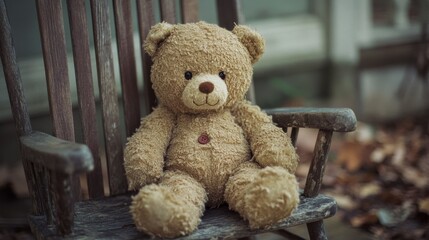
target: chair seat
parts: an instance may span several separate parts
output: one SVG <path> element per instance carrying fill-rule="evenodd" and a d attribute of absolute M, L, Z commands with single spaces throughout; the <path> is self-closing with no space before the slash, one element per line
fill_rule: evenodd
<path fill-rule="evenodd" d="M 314 198 L 307 198 L 301 197 L 301 202 L 298 207 L 291 216 L 284 221 L 277 224 L 270 228 L 255 230 L 250 230 L 247 223 L 237 213 L 230 211 L 226 205 L 213 209 L 206 210 L 197 231 L 179 239 L 199 239 L 222 238 L 241 237 L 278 229 L 282 229 L 308 222 L 320 220 L 334 215 L 336 211 L 336 201 L 332 198 L 324 195 L 320 195 Z M 129 211 L 129 207 L 131 203 L 131 194 L 126 194 L 112 197 L 80 202 L 75 205 L 75 220 L 74 231 L 72 235 L 68 236 L 71 239 L 79 239 L 85 237 L 89 239 L 142 239 L 150 237 L 138 231 L 134 224 Z M 53 225 L 47 227 L 45 218 L 41 216 L 30 216 L 29 220 L 31 228 L 36 235 L 48 238 L 57 236 Z"/>

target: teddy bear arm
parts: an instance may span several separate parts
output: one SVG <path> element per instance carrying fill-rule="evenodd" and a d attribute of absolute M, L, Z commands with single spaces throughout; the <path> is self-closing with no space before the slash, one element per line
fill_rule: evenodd
<path fill-rule="evenodd" d="M 237 122 L 243 129 L 250 144 L 251 149 L 255 159 L 262 167 L 271 166 L 279 166 L 287 169 L 290 173 L 294 173 L 298 164 L 298 157 L 289 137 L 282 129 L 274 125 L 270 116 L 265 113 L 257 106 L 253 105 L 247 101 L 243 101 L 234 107 L 233 112 Z"/>
<path fill-rule="evenodd" d="M 166 149 L 170 140 L 173 127 L 175 123 L 175 118 L 174 114 L 164 107 L 160 106 L 141 121 L 141 126 L 137 129 L 136 133 L 129 138 L 124 151 L 124 165 L 129 185 L 129 189 L 132 190 L 138 189 L 147 184 L 155 182 L 162 176 Z"/>

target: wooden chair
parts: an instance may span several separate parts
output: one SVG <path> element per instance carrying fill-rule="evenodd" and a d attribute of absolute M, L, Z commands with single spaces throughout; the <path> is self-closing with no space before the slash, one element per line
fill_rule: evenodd
<path fill-rule="evenodd" d="M 32 130 L 24 96 L 4 0 L 0 0 L 0 52 L 13 115 L 20 140 L 24 168 L 33 205 L 29 221 L 33 233 L 38 239 L 62 237 L 77 238 L 87 237 L 91 239 L 110 238 L 133 239 L 148 237 L 136 230 L 129 212 L 130 197 L 133 193 L 127 192 L 127 184 L 123 164 L 123 140 L 120 125 L 120 114 L 113 69 L 109 7 L 108 0 L 90 0 L 101 109 L 102 113 L 105 154 L 100 154 L 96 126 L 96 104 L 91 70 L 90 49 L 84 0 L 68 0 L 67 4 L 78 93 L 78 107 L 82 129 L 83 143 L 75 143 L 75 132 L 72 111 L 66 49 L 61 1 L 55 0 L 36 0 L 48 89 L 50 110 L 53 128 L 53 136 Z M 333 131 L 346 132 L 355 130 L 356 118 L 350 109 L 301 109 L 280 109 L 268 111 L 282 129 L 291 128 L 291 136 L 294 143 L 297 138 L 299 128 L 318 128 L 319 132 L 310 169 L 299 207 L 291 217 L 269 229 L 254 231 L 249 230 L 247 223 L 225 206 L 215 209 L 207 210 L 197 231 L 183 239 L 239 238 L 267 231 L 271 231 L 307 223 L 310 239 L 326 239 L 322 220 L 335 214 L 337 206 L 333 198 L 318 195 Z M 148 109 L 155 105 L 155 98 L 148 81 L 151 62 L 147 55 L 143 53 L 143 66 L 136 66 L 133 45 L 133 35 L 130 0 L 115 0 L 113 6 L 122 90 L 122 103 L 124 107 L 125 135 L 130 136 L 139 125 L 141 103 Z M 136 0 L 140 39 L 144 39 L 151 25 L 155 24 L 152 1 Z M 220 24 L 230 30 L 235 22 L 239 22 L 237 1 L 217 0 Z M 183 22 L 196 21 L 198 17 L 196 9 L 198 0 L 182 0 L 180 5 Z M 160 0 L 161 19 L 171 23 L 176 22 L 174 1 Z M 110 196 L 103 191 L 103 179 L 100 156 L 106 155 Z M 81 199 L 78 177 L 86 173 L 89 199 Z M 136 67 L 143 67 L 144 86 L 142 92 L 138 92 Z M 287 236 L 298 239 L 295 235 L 282 232 Z"/>

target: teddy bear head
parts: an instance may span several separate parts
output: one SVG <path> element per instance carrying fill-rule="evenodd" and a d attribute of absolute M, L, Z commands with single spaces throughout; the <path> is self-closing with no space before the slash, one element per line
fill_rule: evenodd
<path fill-rule="evenodd" d="M 151 79 L 155 93 L 159 102 L 174 112 L 183 113 L 197 113 L 218 111 L 232 107 L 238 101 L 243 99 L 250 85 L 253 72 L 252 64 L 256 62 L 262 54 L 264 49 L 264 42 L 261 36 L 256 32 L 247 27 L 238 25 L 231 31 L 227 30 L 215 25 L 203 22 L 173 25 L 163 22 L 152 27 L 144 44 L 145 51 L 152 57 L 153 63 L 151 71 Z"/>

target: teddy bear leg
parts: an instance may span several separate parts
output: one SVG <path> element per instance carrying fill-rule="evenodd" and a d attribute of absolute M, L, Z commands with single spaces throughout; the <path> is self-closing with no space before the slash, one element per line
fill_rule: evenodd
<path fill-rule="evenodd" d="M 195 230 L 199 223 L 203 212 L 205 203 L 207 200 L 207 195 L 201 184 L 187 174 L 179 171 L 170 171 L 165 173 L 159 184 L 153 184 L 143 187 L 136 196 L 132 198 L 131 212 L 137 228 L 151 235 L 161 237 L 176 237 L 181 235 L 185 235 Z"/>
<path fill-rule="evenodd" d="M 261 168 L 258 164 L 247 162 L 240 166 L 239 170 L 235 174 L 231 176 L 227 183 L 225 193 L 225 199 L 231 209 L 236 211 L 244 218 L 248 220 L 252 229 L 264 227 L 274 224 L 288 217 L 296 207 L 299 202 L 298 185 L 295 176 L 283 168 L 279 167 L 269 167 Z"/>

